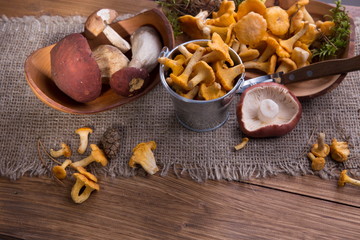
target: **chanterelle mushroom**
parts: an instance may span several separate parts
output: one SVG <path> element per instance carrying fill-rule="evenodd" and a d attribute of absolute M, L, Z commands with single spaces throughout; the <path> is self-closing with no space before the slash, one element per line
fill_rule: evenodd
<path fill-rule="evenodd" d="M 281 136 L 291 131 L 296 125 L 301 118 L 302 110 L 302 106 L 296 97 L 283 85 L 275 83 L 262 83 L 253 86 L 245 90 L 241 97 L 237 106 L 237 118 L 242 132 L 251 137 L 270 137 Z"/>
<path fill-rule="evenodd" d="M 61 149 L 57 150 L 50 149 L 50 155 L 55 158 L 58 157 L 63 156 L 67 157 L 67 158 L 71 156 L 72 152 L 70 147 L 66 144 L 65 143 L 61 143 Z"/>
<path fill-rule="evenodd" d="M 89 164 L 95 161 L 96 162 L 100 163 L 102 166 L 106 166 L 108 162 L 108 161 L 104 153 L 98 146 L 94 144 L 90 144 L 90 146 L 92 150 L 91 155 L 79 161 L 77 161 L 71 164 L 72 167 L 75 168 L 79 166 L 85 167 Z"/>
<path fill-rule="evenodd" d="M 140 164 L 146 172 L 152 175 L 156 173 L 159 170 L 156 164 L 156 161 L 154 155 L 152 151 L 156 149 L 156 144 L 153 140 L 148 142 L 140 143 L 133 149 L 133 154 L 129 161 L 128 165 L 133 168 L 134 168 L 136 164 Z"/>
<path fill-rule="evenodd" d="M 65 179 L 66 177 L 66 172 L 65 168 L 71 164 L 73 162 L 69 159 L 66 159 L 61 165 L 55 166 L 52 168 L 52 171 L 55 177 L 59 179 Z"/>
<path fill-rule="evenodd" d="M 80 143 L 78 149 L 78 153 L 83 154 L 86 150 L 88 143 L 88 135 L 91 133 L 93 133 L 93 130 L 91 128 L 87 127 L 81 127 L 74 132 L 79 135 L 80 139 Z"/>
<path fill-rule="evenodd" d="M 110 25 L 116 18 L 118 14 L 115 10 L 111 9 L 100 9 L 89 16 L 85 24 L 85 36 L 90 39 L 97 37 L 102 32 L 113 45 L 119 48 L 122 52 L 126 52 L 131 49 L 130 44 L 117 33 Z"/>
<path fill-rule="evenodd" d="M 98 184 L 89 179 L 85 176 L 79 173 L 75 173 L 72 175 L 76 178 L 76 182 L 72 188 L 71 192 L 71 196 L 74 202 L 77 203 L 81 203 L 87 200 L 89 197 L 92 191 L 97 190 L 98 192 L 100 188 Z M 85 187 L 85 188 L 81 193 L 81 188 Z"/>

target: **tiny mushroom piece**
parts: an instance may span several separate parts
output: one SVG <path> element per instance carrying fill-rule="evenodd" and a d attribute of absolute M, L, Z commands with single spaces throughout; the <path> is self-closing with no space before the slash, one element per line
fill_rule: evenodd
<path fill-rule="evenodd" d="M 278 6 L 275 6 L 267 8 L 264 16 L 267 22 L 267 26 L 270 31 L 274 34 L 278 36 L 280 36 L 285 35 L 288 31 L 290 25 L 288 13 L 285 10 Z"/>
<path fill-rule="evenodd" d="M 91 150 L 92 148 L 91 154 L 87 157 L 79 161 L 77 161 L 71 164 L 71 167 L 75 168 L 79 166 L 85 167 L 94 161 L 99 163 L 103 166 L 106 166 L 108 163 L 108 161 L 103 151 L 95 144 L 90 144 Z"/>
<path fill-rule="evenodd" d="M 302 111 L 302 107 L 300 103 L 293 93 L 292 93 L 283 85 L 276 83 L 260 83 L 246 89 L 242 94 L 238 103 L 236 110 L 237 117 L 240 129 L 243 133 L 251 137 L 272 137 L 284 135 L 294 129 L 301 117 Z"/>
<path fill-rule="evenodd" d="M 350 151 L 349 149 L 348 142 L 338 142 L 337 139 L 333 138 L 330 146 L 331 158 L 336 161 L 339 162 L 343 162 L 348 160 L 348 156 L 350 155 Z"/>
<path fill-rule="evenodd" d="M 271 74 L 275 72 L 277 57 L 274 53 L 267 62 L 262 62 L 252 61 L 244 62 L 245 69 L 255 69 L 259 70 L 268 74 Z"/>
<path fill-rule="evenodd" d="M 346 183 L 348 183 L 358 186 L 360 186 L 360 180 L 357 180 L 352 178 L 347 175 L 347 170 L 343 170 L 340 174 L 338 182 L 338 186 L 341 187 L 345 186 Z"/>
<path fill-rule="evenodd" d="M 282 62 L 281 63 L 277 69 L 276 72 L 281 72 L 286 73 L 291 71 L 297 69 L 297 65 L 296 64 L 292 59 L 288 58 L 281 58 L 280 57 L 279 62 Z"/>
<path fill-rule="evenodd" d="M 243 64 L 239 64 L 233 67 L 228 68 L 224 68 L 222 62 L 220 61 L 214 64 L 215 75 L 216 75 L 217 80 L 226 91 L 230 91 L 234 87 L 235 83 L 235 78 L 245 71 L 245 68 Z"/>
<path fill-rule="evenodd" d="M 55 166 L 52 168 L 52 172 L 56 178 L 60 179 L 61 180 L 66 178 L 66 172 L 65 168 L 71 164 L 73 162 L 69 159 L 66 159 L 61 165 Z"/>
<path fill-rule="evenodd" d="M 76 179 L 76 181 L 72 188 L 71 192 L 71 196 L 72 200 L 76 203 L 82 203 L 87 200 L 90 196 L 91 192 L 95 190 L 99 191 L 100 188 L 98 184 L 89 179 L 85 176 L 79 173 L 74 173 L 73 175 Z M 81 190 L 85 187 L 84 191 Z"/>
<path fill-rule="evenodd" d="M 111 9 L 100 9 L 89 16 L 85 23 L 85 35 L 88 39 L 92 39 L 96 37 L 101 33 L 103 33 L 111 43 L 113 45 L 118 48 L 123 52 L 126 52 L 131 49 L 130 44 L 115 31 L 110 25 L 116 18 L 118 14 L 115 10 Z"/>
<path fill-rule="evenodd" d="M 309 23 L 307 22 L 306 22 L 301 30 L 288 39 L 284 40 L 280 39 L 279 41 L 281 46 L 285 49 L 290 53 L 292 52 L 293 48 L 293 46 L 295 43 L 297 41 L 306 33 L 309 27 Z"/>
<path fill-rule="evenodd" d="M 236 149 L 234 150 L 239 150 L 244 148 L 248 142 L 249 140 L 249 138 L 245 137 L 243 139 L 242 137 L 242 142 L 234 147 Z"/>
<path fill-rule="evenodd" d="M 203 82 L 207 85 L 209 86 L 210 85 L 215 81 L 215 74 L 211 66 L 209 66 L 206 62 L 202 61 L 199 61 L 194 65 L 192 74 L 190 75 L 191 79 L 190 78 L 188 82 L 188 86 L 191 90 L 193 88 L 201 82 Z"/>
<path fill-rule="evenodd" d="M 267 23 L 263 16 L 259 14 L 254 12 L 250 12 L 239 20 L 234 26 L 234 31 L 238 40 L 242 43 L 248 45 L 253 46 L 257 44 L 265 38 L 267 34 Z"/>
<path fill-rule="evenodd" d="M 242 61 L 245 62 L 253 60 L 259 57 L 260 54 L 258 50 L 256 49 L 252 49 L 248 48 L 245 44 L 240 44 L 240 46 L 239 55 Z"/>
<path fill-rule="evenodd" d="M 229 47 L 223 40 L 218 33 L 214 33 L 212 36 L 211 42 L 210 40 L 208 43 L 209 48 L 210 46 L 211 52 L 206 54 L 202 56 L 201 60 L 209 63 L 210 62 L 214 62 L 222 60 L 224 60 L 230 64 L 230 66 L 231 66 L 235 65 L 229 53 Z"/>
<path fill-rule="evenodd" d="M 325 134 L 323 133 L 319 133 L 318 140 L 317 138 L 317 143 L 313 144 L 311 150 L 311 151 L 315 156 L 320 157 L 326 157 L 330 152 L 330 147 L 329 145 L 325 143 Z"/>
<path fill-rule="evenodd" d="M 50 155 L 55 158 L 62 156 L 67 157 L 67 158 L 71 156 L 72 154 L 71 148 L 65 143 L 61 143 L 61 149 L 57 150 L 50 149 Z"/>
<path fill-rule="evenodd" d="M 91 128 L 87 127 L 81 127 L 74 132 L 79 135 L 80 139 L 80 143 L 77 151 L 78 151 L 79 154 L 81 154 L 85 153 L 86 150 L 88 145 L 88 138 L 89 134 L 93 133 L 93 130 Z"/>
<path fill-rule="evenodd" d="M 305 66 L 309 64 L 308 59 L 310 57 L 310 53 L 303 49 L 299 47 L 295 47 L 292 53 L 291 54 L 291 58 L 296 64 L 297 68 L 300 68 Z"/>
<path fill-rule="evenodd" d="M 222 90 L 221 86 L 219 83 L 215 82 L 212 85 L 208 86 L 205 85 L 207 84 L 201 84 L 200 87 L 199 92 L 198 94 L 201 99 L 208 100 L 216 99 L 221 97 L 225 95 L 227 93 L 223 90 Z"/>
<path fill-rule="evenodd" d="M 117 48 L 113 46 L 109 45 L 99 45 L 92 53 L 92 55 L 99 67 L 101 72 L 101 76 L 104 78 L 110 78 L 114 73 L 123 68 L 127 66 L 129 62 L 129 59 Z M 108 81 L 103 81 L 103 83 L 108 83 Z"/>
<path fill-rule="evenodd" d="M 135 168 L 136 164 L 140 164 L 144 170 L 148 173 L 152 175 L 156 173 L 159 170 L 156 164 L 156 161 L 153 152 L 156 148 L 156 143 L 153 141 L 148 141 L 150 142 L 146 142 L 140 143 L 132 150 L 133 154 L 129 161 L 128 165 L 133 168 Z"/>
<path fill-rule="evenodd" d="M 325 160 L 323 157 L 319 157 L 313 156 L 315 155 L 311 153 L 310 151 L 307 155 L 312 162 L 311 167 L 313 170 L 318 171 L 322 170 L 325 166 L 326 161 Z"/>
<path fill-rule="evenodd" d="M 170 75 L 171 80 L 172 78 L 173 83 L 179 86 L 185 90 L 190 90 L 190 88 L 188 86 L 188 82 L 190 75 L 191 74 L 196 63 L 200 60 L 203 55 L 205 51 L 205 48 L 201 47 L 203 48 L 198 48 L 190 59 L 183 72 L 178 76 L 172 73 Z"/>

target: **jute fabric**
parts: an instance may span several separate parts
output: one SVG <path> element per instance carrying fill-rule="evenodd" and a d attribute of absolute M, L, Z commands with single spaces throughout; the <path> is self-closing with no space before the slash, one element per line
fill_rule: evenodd
<path fill-rule="evenodd" d="M 320 97 L 302 102 L 303 108 L 303 116 L 299 123 L 291 133 L 279 138 L 251 139 L 246 147 L 239 151 L 234 151 L 234 146 L 240 142 L 243 136 L 238 127 L 235 112 L 238 95 L 230 108 L 230 117 L 226 124 L 215 131 L 200 133 L 190 131 L 181 126 L 176 120 L 171 100 L 163 86 L 159 84 L 149 93 L 137 100 L 112 110 L 92 115 L 73 115 L 55 110 L 41 102 L 34 94 L 27 83 L 24 74 L 24 61 L 35 50 L 55 43 L 70 33 L 83 31 L 84 18 L 77 16 L 63 18 L 45 16 L 39 17 L 8 18 L 2 15 L 0 22 L 0 110 L 1 114 L 0 127 L 0 175 L 14 180 L 24 175 L 30 176 L 51 175 L 50 168 L 56 164 L 43 154 L 45 165 L 39 160 L 38 141 L 41 140 L 47 150 L 51 148 L 58 149 L 61 142 L 69 143 L 75 153 L 79 140 L 74 130 L 83 126 L 91 126 L 94 130 L 89 139 L 90 143 L 98 143 L 105 130 L 110 127 L 117 127 L 121 129 L 122 135 L 120 154 L 118 158 L 110 160 L 108 166 L 102 167 L 96 164 L 91 165 L 90 172 L 111 177 L 127 177 L 139 174 L 141 170 L 129 168 L 127 164 L 133 149 L 139 142 L 154 140 L 157 144 L 157 148 L 154 152 L 161 175 L 166 175 L 171 169 L 180 176 L 187 173 L 196 181 L 211 179 L 243 180 L 253 178 L 267 177 L 282 173 L 294 175 L 316 174 L 324 178 L 337 177 L 340 170 L 346 168 L 351 169 L 352 173 L 359 174 L 360 160 L 359 156 L 360 148 L 360 103 L 359 86 L 360 72 L 349 73 L 345 80 L 333 91 Z M 309 161 L 304 153 L 309 150 L 309 143 L 315 143 L 317 132 L 325 132 L 328 144 L 333 137 L 342 140 L 349 140 L 351 147 L 351 157 L 345 164 L 337 163 L 328 158 L 325 169 L 319 172 L 312 172 Z M 356 44 L 356 54 L 359 53 L 359 35 L 360 18 L 355 20 L 357 37 Z M 76 153 L 70 158 L 74 161 L 84 158 Z M 86 155 L 91 151 L 87 150 Z"/>

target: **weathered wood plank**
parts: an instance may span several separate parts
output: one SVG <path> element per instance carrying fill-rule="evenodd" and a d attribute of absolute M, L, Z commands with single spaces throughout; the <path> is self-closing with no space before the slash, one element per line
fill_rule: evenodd
<path fill-rule="evenodd" d="M 80 206 L 71 202 L 70 193 L 73 180 L 66 180 L 64 187 L 47 178 L 23 178 L 15 183 L 0 178 L 0 234 L 27 239 L 280 239 L 315 239 L 324 239 L 329 236 L 333 239 L 358 239 L 360 235 L 358 224 L 360 220 L 360 212 L 359 208 L 259 186 L 243 183 L 209 181 L 200 185 L 188 179 L 180 178 L 151 176 L 126 179 L 100 179 L 101 190 Z"/>

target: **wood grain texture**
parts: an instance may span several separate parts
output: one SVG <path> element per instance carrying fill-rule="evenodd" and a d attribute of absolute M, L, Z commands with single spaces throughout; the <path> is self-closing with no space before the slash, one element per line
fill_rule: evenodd
<path fill-rule="evenodd" d="M 150 177 L 136 177 L 128 179 L 100 179 L 101 190 L 93 195 L 84 204 L 76 205 L 70 198 L 70 191 L 73 180 L 67 179 L 64 187 L 47 178 L 25 178 L 11 183 L 4 179 L 0 179 L 0 234 L 26 239 L 329 239 L 358 239 L 360 235 L 358 224 L 360 220 L 359 208 L 307 196 L 244 183 L 236 183 L 209 181 L 200 185 L 190 180 L 167 177 L 152 176 Z M 360 190 L 354 193 L 359 197 Z"/>

